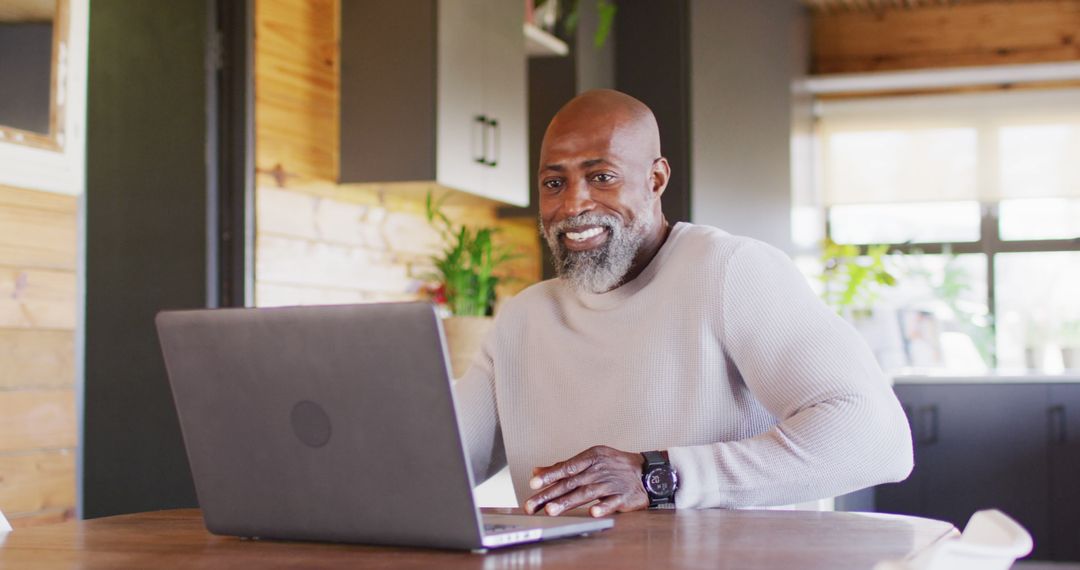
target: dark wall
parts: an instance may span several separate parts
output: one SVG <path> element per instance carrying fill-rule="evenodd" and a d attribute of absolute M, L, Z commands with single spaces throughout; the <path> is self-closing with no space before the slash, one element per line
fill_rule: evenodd
<path fill-rule="evenodd" d="M 86 266 L 85 363 L 82 512 L 86 518 L 197 504 L 153 322 L 157 310 L 207 306 L 207 79 L 205 62 L 209 1 L 203 0 L 148 2 L 141 0 L 95 0 L 90 4 L 85 225 Z"/>
<path fill-rule="evenodd" d="M 787 0 L 692 0 L 692 84 L 694 137 L 693 142 L 693 222 L 717 226 L 734 234 L 749 236 L 790 252 L 793 248 L 791 234 L 792 179 L 791 175 L 793 114 L 792 81 L 807 73 L 808 8 Z M 812 125 L 809 105 L 804 102 L 801 131 L 806 134 Z"/>
<path fill-rule="evenodd" d="M 0 121 L 0 125 L 45 134 L 50 133 L 50 113 L 53 29 L 52 23 L 0 23 Z"/>
<path fill-rule="evenodd" d="M 662 198 L 664 214 L 671 223 L 690 220 L 691 167 L 690 72 L 690 28 L 688 0 L 666 0 L 662 2 L 619 2 L 615 22 L 618 38 L 615 51 L 615 88 L 639 99 L 653 110 L 660 128 L 662 154 L 670 161 L 672 173 L 668 187 Z"/>
<path fill-rule="evenodd" d="M 574 58 L 570 57 L 531 58 L 528 65 L 529 97 L 529 162 L 530 204 L 529 208 L 518 209 L 524 215 L 536 219 L 539 211 L 538 206 L 539 200 L 537 174 L 543 135 L 551 119 L 562 106 L 576 95 Z M 555 276 L 550 250 L 544 240 L 540 238 L 542 257 L 542 279 L 549 279 Z"/>

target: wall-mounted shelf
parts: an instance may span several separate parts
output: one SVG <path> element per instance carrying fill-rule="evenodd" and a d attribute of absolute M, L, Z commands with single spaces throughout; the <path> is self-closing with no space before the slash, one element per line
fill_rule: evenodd
<path fill-rule="evenodd" d="M 524 23 L 523 28 L 526 44 L 526 52 L 529 57 L 542 57 L 565 56 L 569 53 L 569 49 L 566 43 L 555 36 L 530 23 Z"/>

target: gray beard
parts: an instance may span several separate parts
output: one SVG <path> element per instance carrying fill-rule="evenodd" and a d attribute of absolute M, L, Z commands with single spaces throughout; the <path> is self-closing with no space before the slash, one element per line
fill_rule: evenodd
<path fill-rule="evenodd" d="M 590 213 L 584 213 L 575 217 L 566 219 L 547 229 L 540 220 L 540 232 L 552 251 L 556 274 L 572 287 L 580 291 L 598 294 L 609 291 L 619 286 L 629 270 L 638 251 L 651 227 L 651 220 L 641 216 L 628 226 L 624 225 L 616 216 Z M 609 235 L 607 241 L 598 247 L 587 251 L 569 251 L 560 239 L 564 233 L 586 225 L 595 225 L 607 228 Z"/>

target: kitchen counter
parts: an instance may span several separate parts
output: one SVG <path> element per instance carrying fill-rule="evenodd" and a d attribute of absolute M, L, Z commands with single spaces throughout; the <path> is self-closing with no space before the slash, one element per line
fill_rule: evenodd
<path fill-rule="evenodd" d="M 1005 384 L 1017 383 L 1030 384 L 1065 383 L 1080 383 L 1080 371 L 1071 370 L 1059 373 L 1011 371 L 1003 371 L 978 374 L 951 374 L 935 372 L 918 373 L 914 372 L 895 373 L 891 374 L 894 384 L 965 384 L 982 383 Z"/>

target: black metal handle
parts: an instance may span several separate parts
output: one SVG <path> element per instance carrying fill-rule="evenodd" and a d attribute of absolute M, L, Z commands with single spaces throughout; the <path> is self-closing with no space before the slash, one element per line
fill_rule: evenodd
<path fill-rule="evenodd" d="M 495 168 L 498 164 L 499 159 L 500 135 L 500 131 L 498 121 L 491 117 L 487 122 L 487 128 L 491 128 L 492 136 L 490 140 L 492 144 L 492 152 L 488 154 L 486 144 L 485 145 L 485 155 L 489 158 L 486 163 L 486 164 Z M 489 141 L 489 139 L 485 138 L 485 143 Z"/>
<path fill-rule="evenodd" d="M 918 412 L 919 428 L 918 443 L 926 445 L 932 445 L 937 443 L 939 438 L 938 433 L 939 416 L 936 404 L 919 407 Z"/>
<path fill-rule="evenodd" d="M 473 120 L 473 127 L 471 131 L 472 135 L 471 140 L 471 152 L 473 160 L 478 163 L 483 164 L 487 164 L 486 156 L 488 141 L 487 117 L 483 115 L 476 115 Z M 479 152 L 476 151 L 476 131 L 478 126 L 480 130 L 480 139 Z"/>
<path fill-rule="evenodd" d="M 1047 409 L 1048 427 L 1048 441 L 1052 444 L 1065 444 L 1068 438 L 1066 412 L 1065 406 L 1060 404 L 1052 406 Z"/>

